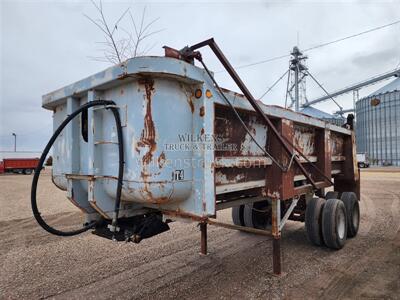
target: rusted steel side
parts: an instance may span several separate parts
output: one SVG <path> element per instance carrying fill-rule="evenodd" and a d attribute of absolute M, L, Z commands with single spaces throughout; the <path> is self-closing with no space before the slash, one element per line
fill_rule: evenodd
<path fill-rule="evenodd" d="M 344 138 L 343 140 L 344 135 L 335 132 L 331 132 L 331 139 L 330 137 L 331 143 L 331 150 L 332 156 L 340 156 L 345 154 L 343 154 L 344 148 Z"/>
<path fill-rule="evenodd" d="M 298 124 L 294 124 L 294 131 L 293 142 L 296 148 L 300 150 L 304 155 L 309 156 L 316 156 L 315 138 L 316 135 L 314 127 L 306 126 Z"/>
<path fill-rule="evenodd" d="M 218 88 L 218 85 L 214 78 L 209 72 L 207 68 L 202 59 L 201 53 L 193 51 L 208 45 L 225 68 L 237 85 L 241 90 L 255 111 L 261 119 L 263 119 L 268 127 L 269 131 L 272 131 L 277 139 L 277 142 L 281 145 L 281 149 L 285 151 L 289 156 L 293 153 L 292 145 L 290 145 L 284 137 L 280 135 L 278 131 L 275 127 L 272 121 L 268 116 L 263 110 L 260 105 L 250 92 L 233 67 L 227 59 L 223 53 L 214 40 L 215 39 L 211 39 L 201 42 L 190 47 L 186 49 L 187 53 L 186 57 L 195 58 L 201 63 L 213 82 Z M 299 159 L 295 156 L 293 156 L 293 160 L 306 177 L 309 182 L 315 187 L 316 187 L 315 183 L 308 173 L 304 168 Z"/>
<path fill-rule="evenodd" d="M 317 153 L 317 160 L 316 165 L 327 177 L 331 178 L 332 163 L 331 142 L 330 138 L 331 134 L 330 130 L 326 129 L 316 129 L 315 144 L 315 148 L 318 149 Z M 326 180 L 321 174 L 316 174 L 316 181 Z"/>
<path fill-rule="evenodd" d="M 221 168 L 216 170 L 215 179 L 215 183 L 217 186 L 227 184 L 240 183 L 248 181 L 256 181 L 265 179 L 265 174 L 268 170 L 265 168 L 258 168 L 260 167 L 248 168 L 244 167 L 242 168 Z"/>
<path fill-rule="evenodd" d="M 227 167 L 220 165 L 216 170 L 215 182 L 216 186 L 254 182 L 259 182 L 266 177 L 266 190 L 259 189 L 259 194 L 265 194 L 270 197 L 286 200 L 311 191 L 302 170 L 295 164 L 290 162 L 291 158 L 284 152 L 275 134 L 268 132 L 265 124 L 267 151 L 283 166 L 290 167 L 288 171 L 283 171 L 275 164 L 271 162 L 267 165 L 254 163 L 246 164 L 247 159 L 266 156 L 258 149 L 242 151 L 250 148 L 251 140 L 246 132 L 228 107 L 216 106 L 215 134 L 222 138 L 223 143 L 238 145 L 235 150 L 229 151 L 215 150 L 216 156 L 222 162 L 224 158 L 235 159 L 235 163 Z M 344 135 L 335 132 L 332 142 L 330 130 L 301 124 L 297 124 L 290 120 L 275 118 L 273 122 L 280 135 L 293 144 L 296 150 L 303 152 L 311 162 L 301 159 L 303 167 L 314 181 L 318 182 L 318 188 L 327 187 L 331 185 L 329 180 L 332 176 L 332 157 L 343 157 L 343 141 Z M 257 119 L 255 120 L 251 112 L 241 111 L 241 115 L 246 125 L 255 132 L 255 125 L 260 126 Z M 295 180 L 297 189 L 293 188 Z M 307 185 L 301 189 L 302 183 Z M 339 167 L 340 173 L 343 168 Z"/>
<path fill-rule="evenodd" d="M 360 179 L 359 172 L 356 159 L 355 160 L 356 154 L 355 136 L 353 132 L 351 136 L 343 136 L 343 154 L 346 158 L 346 161 L 341 162 L 342 166 L 342 173 L 335 177 L 334 191 L 342 192 L 349 192 L 350 191 L 356 193 L 358 199 L 360 199 Z"/>
<path fill-rule="evenodd" d="M 302 195 L 310 193 L 312 193 L 314 190 L 313 186 L 311 184 L 308 184 L 304 185 L 297 187 L 294 188 L 294 194 L 297 195 Z M 320 182 L 315 182 L 316 188 L 319 189 L 329 186 L 326 182 L 322 181 L 318 181 Z"/>
<path fill-rule="evenodd" d="M 274 198 L 284 200 L 294 197 L 294 178 L 295 170 L 293 166 L 286 172 L 282 171 L 275 163 L 269 169 L 266 175 L 267 189 L 267 196 Z M 268 145 L 269 153 L 283 165 L 288 166 L 291 158 L 282 149 L 282 147 L 277 138 L 276 135 L 269 132 L 268 137 Z M 281 136 L 291 141 L 294 139 L 294 128 L 293 121 L 285 119 L 273 120 L 275 127 Z M 290 150 L 293 151 L 293 150 L 290 146 Z"/>
<path fill-rule="evenodd" d="M 216 105 L 215 108 L 215 132 L 214 132 L 217 145 L 217 148 L 215 152 L 215 157 L 230 156 L 257 156 L 262 157 L 264 154 L 261 149 L 256 147 L 248 134 L 231 109 L 226 106 Z M 267 131 L 267 127 L 264 123 L 254 112 L 248 111 L 239 111 L 238 112 L 248 129 L 252 132 L 253 136 L 256 136 L 258 141 L 265 142 Z"/>
<path fill-rule="evenodd" d="M 257 194 L 261 195 L 264 191 L 265 183 L 265 177 L 268 167 L 271 163 L 270 159 L 266 157 L 262 150 L 258 148 L 252 139 L 230 108 L 222 105 L 215 105 L 214 134 L 215 146 L 215 185 L 218 194 L 235 192 L 239 188 L 243 190 L 242 194 L 247 196 L 247 190 L 252 189 L 256 187 L 260 188 Z M 257 116 L 255 112 L 241 110 L 239 113 L 246 126 L 261 145 L 265 145 L 267 137 L 267 127 L 261 119 Z M 252 190 L 252 196 L 255 190 Z"/>

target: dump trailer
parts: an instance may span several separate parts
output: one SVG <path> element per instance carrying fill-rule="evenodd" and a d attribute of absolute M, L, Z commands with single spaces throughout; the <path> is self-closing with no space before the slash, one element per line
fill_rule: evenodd
<path fill-rule="evenodd" d="M 316 245 L 339 249 L 343 247 L 347 239 L 358 234 L 360 186 L 353 131 L 284 108 L 264 104 L 253 97 L 213 39 L 198 44 L 178 50 L 166 46 L 164 57 L 135 57 L 87 78 L 43 96 L 43 107 L 54 112 L 54 134 L 44 151 L 32 184 L 32 206 L 34 214 L 40 225 L 49 232 L 62 236 L 78 234 L 89 229 L 96 235 L 116 241 L 130 241 L 137 242 L 168 230 L 168 223 L 174 221 L 192 221 L 199 224 L 201 254 L 207 254 L 207 226 L 212 225 L 272 236 L 273 272 L 281 275 L 281 232 L 288 220 L 304 222 L 310 242 Z M 40 166 L 53 146 L 53 183 L 66 192 L 66 197 L 86 215 L 86 221 L 82 228 L 72 232 L 63 232 L 45 223 L 37 209 L 36 190 Z M 210 47 L 243 94 L 221 88 L 204 61 L 199 48 Z M 232 208 L 232 224 L 217 221 L 218 210 Z"/>
<path fill-rule="evenodd" d="M 33 171 L 37 166 L 39 162 L 39 158 L 4 158 L 2 162 L 0 162 L 1 166 L 0 167 L 0 173 L 22 173 L 28 175 L 32 174 Z"/>

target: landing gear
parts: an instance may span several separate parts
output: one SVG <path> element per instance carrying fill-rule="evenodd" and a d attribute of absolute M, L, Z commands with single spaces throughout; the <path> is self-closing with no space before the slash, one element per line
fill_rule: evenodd
<path fill-rule="evenodd" d="M 281 249 L 280 245 L 281 233 L 281 228 L 280 224 L 281 220 L 281 207 L 279 199 L 269 199 L 261 201 L 242 205 L 232 208 L 232 219 L 234 224 L 237 225 L 252 228 L 254 233 L 268 232 L 269 228 L 272 235 L 273 239 L 272 255 L 273 259 L 273 273 L 276 275 L 281 275 Z M 283 218 L 283 224 L 287 220 L 290 214 L 290 213 Z M 292 211 L 297 202 L 297 199 L 292 206 L 290 211 Z"/>

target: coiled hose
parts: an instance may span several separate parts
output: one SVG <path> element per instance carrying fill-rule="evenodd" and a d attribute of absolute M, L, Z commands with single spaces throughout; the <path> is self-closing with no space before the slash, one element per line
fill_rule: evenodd
<path fill-rule="evenodd" d="M 46 157 L 54 143 L 56 139 L 69 122 L 82 112 L 91 107 L 98 106 L 106 106 L 106 109 L 110 109 L 114 116 L 117 130 L 119 154 L 119 161 L 118 180 L 115 205 L 114 209 L 113 224 L 116 228 L 116 223 L 118 218 L 118 214 L 120 205 L 123 175 L 123 170 L 124 164 L 123 153 L 122 128 L 119 113 L 113 101 L 103 100 L 96 100 L 87 103 L 81 106 L 64 120 L 53 134 L 46 146 L 41 156 L 38 164 L 35 170 L 32 183 L 31 192 L 31 204 L 34 217 L 40 226 L 45 230 L 52 234 L 59 236 L 73 236 L 84 232 L 96 226 L 98 222 L 92 222 L 77 230 L 69 231 L 61 231 L 54 228 L 47 224 L 41 216 L 40 210 L 38 210 L 36 197 L 37 191 L 37 186 L 41 170 L 42 170 Z"/>

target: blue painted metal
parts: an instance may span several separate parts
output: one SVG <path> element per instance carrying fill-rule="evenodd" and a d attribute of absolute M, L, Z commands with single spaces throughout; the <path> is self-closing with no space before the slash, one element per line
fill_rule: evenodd
<path fill-rule="evenodd" d="M 122 121 L 123 131 L 125 166 L 120 217 L 127 217 L 141 213 L 146 209 L 155 209 L 178 216 L 190 216 L 194 218 L 204 218 L 216 214 L 216 195 L 265 185 L 265 179 L 249 181 L 244 173 L 230 179 L 221 169 L 240 165 L 241 161 L 231 157 L 216 158 L 214 148 L 218 143 L 215 139 L 215 122 L 220 116 L 215 116 L 215 105 L 226 105 L 204 70 L 181 60 L 165 57 L 138 57 L 130 60 L 43 96 L 43 107 L 54 111 L 54 129 L 81 104 L 98 99 L 113 100 L 118 106 Z M 53 180 L 58 187 L 67 191 L 68 198 L 89 216 L 99 214 L 108 219 L 112 217 L 117 182 L 118 162 L 117 133 L 112 115 L 101 107 L 89 109 L 87 127 L 82 118 L 76 118 L 56 141 L 53 151 Z M 344 135 L 352 135 L 350 131 L 311 117 L 275 106 L 262 105 L 263 112 L 277 119 L 283 118 L 317 128 L 329 129 Z M 235 107 L 250 114 L 249 123 L 258 141 L 263 144 L 267 144 L 267 127 L 254 116 L 252 108 L 242 95 L 226 90 L 225 94 Z M 254 145 L 249 136 L 242 141 L 241 158 L 251 162 L 263 155 Z M 271 165 L 270 159 L 261 158 L 263 165 Z M 84 140 L 82 132 L 86 127 L 88 139 Z M 196 91 L 201 91 L 201 96 L 197 95 Z"/>

